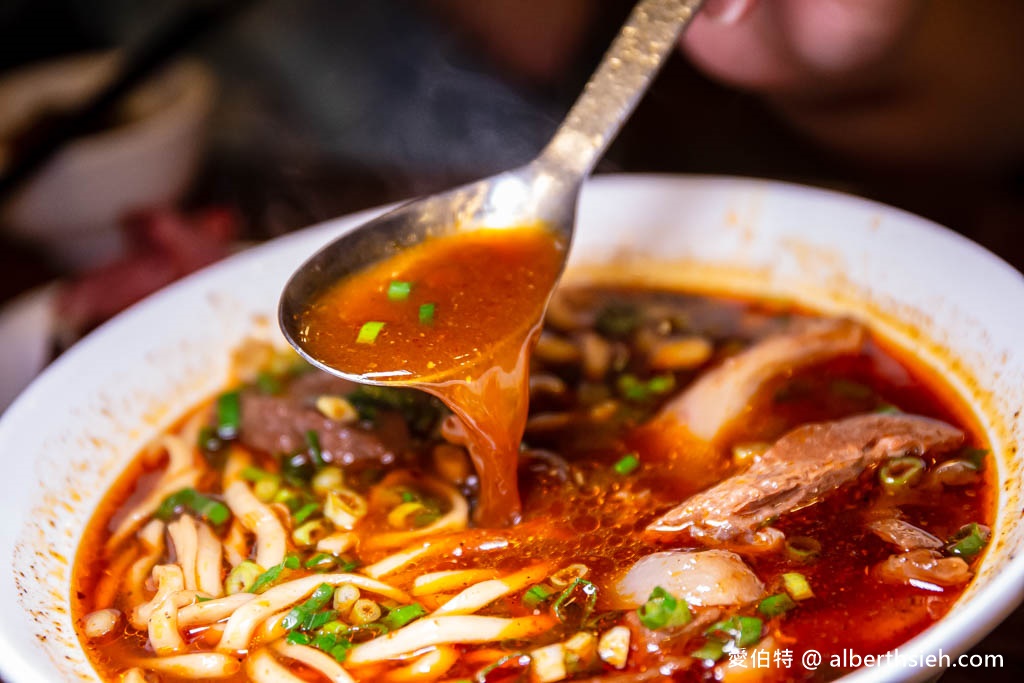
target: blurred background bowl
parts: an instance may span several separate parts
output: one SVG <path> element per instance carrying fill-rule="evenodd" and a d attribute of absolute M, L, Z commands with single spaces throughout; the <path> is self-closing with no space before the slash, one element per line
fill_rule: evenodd
<path fill-rule="evenodd" d="M 117 255 L 122 247 L 119 219 L 127 212 L 137 208 L 172 204 L 184 194 L 196 169 L 205 139 L 204 130 L 212 107 L 215 85 L 211 72 L 198 62 L 183 60 L 148 81 L 123 100 L 110 118 L 109 124 L 69 143 L 0 209 L 0 220 L 12 235 L 45 248 L 59 264 L 72 268 L 93 265 Z M 109 52 L 69 57 L 22 69 L 0 80 L 0 168 L 8 162 L 11 142 L 39 116 L 74 105 L 98 88 L 110 75 L 119 56 Z"/>

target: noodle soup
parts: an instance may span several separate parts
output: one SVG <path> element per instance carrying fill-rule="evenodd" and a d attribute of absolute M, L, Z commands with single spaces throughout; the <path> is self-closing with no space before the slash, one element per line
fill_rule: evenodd
<path fill-rule="evenodd" d="M 530 364 L 530 408 L 518 461 L 521 522 L 504 528 L 472 522 L 483 492 L 466 448 L 465 427 L 434 398 L 410 389 L 353 385 L 320 373 L 273 347 L 250 343 L 236 353 L 237 383 L 195 409 L 141 453 L 97 511 L 80 549 L 73 580 L 75 625 L 94 665 L 105 680 L 399 681 L 420 680 L 798 680 L 835 678 L 844 668 L 801 669 L 802 652 L 878 654 L 901 644 L 942 617 L 967 585 L 986 547 L 994 512 L 994 469 L 982 438 L 944 386 L 857 323 L 766 303 L 647 288 L 564 288 L 553 301 Z"/>

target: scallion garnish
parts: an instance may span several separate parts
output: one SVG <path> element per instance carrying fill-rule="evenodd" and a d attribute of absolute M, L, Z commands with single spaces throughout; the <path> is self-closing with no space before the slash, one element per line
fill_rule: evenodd
<path fill-rule="evenodd" d="M 714 624 L 705 632 L 705 636 L 725 636 L 739 647 L 743 648 L 760 641 L 763 624 L 761 618 L 737 615 Z"/>
<path fill-rule="evenodd" d="M 320 505 L 317 503 L 311 502 L 304 505 L 295 512 L 293 518 L 295 525 L 300 525 L 316 512 L 320 511 Z"/>
<path fill-rule="evenodd" d="M 704 660 L 717 661 L 723 657 L 725 644 L 715 639 L 708 639 L 704 645 L 691 653 L 691 656 L 697 659 Z"/>
<path fill-rule="evenodd" d="M 330 554 L 321 552 L 314 555 L 304 562 L 304 568 L 319 572 L 328 571 L 336 567 L 340 559 Z"/>
<path fill-rule="evenodd" d="M 301 626 L 306 630 L 313 630 L 337 618 L 337 612 L 331 611 L 323 613 L 318 612 L 333 598 L 334 587 L 325 583 L 318 586 L 307 600 L 293 608 L 281 621 L 281 627 L 289 631 L 293 630 Z M 325 618 L 319 615 L 330 615 Z"/>
<path fill-rule="evenodd" d="M 312 641 L 311 636 L 300 631 L 291 631 L 286 637 L 286 642 L 290 644 L 303 645 L 309 645 Z"/>
<path fill-rule="evenodd" d="M 356 343 L 365 344 L 373 344 L 384 327 L 386 323 L 378 321 L 370 321 L 363 324 L 360 329 L 357 336 Z"/>
<path fill-rule="evenodd" d="M 189 511 L 205 519 L 215 525 L 224 524 L 230 517 L 230 511 L 226 505 L 209 497 L 199 493 L 194 488 L 185 488 L 167 496 L 154 513 L 154 517 L 164 521 L 171 521 L 180 511 Z"/>
<path fill-rule="evenodd" d="M 524 593 L 522 600 L 524 605 L 531 609 L 535 609 L 554 594 L 554 590 L 543 584 L 538 584 L 533 586 Z"/>
<path fill-rule="evenodd" d="M 419 306 L 418 312 L 418 316 L 420 324 L 429 325 L 433 323 L 435 315 L 436 305 L 435 303 L 426 303 Z"/>
<path fill-rule="evenodd" d="M 647 383 L 647 388 L 649 392 L 656 395 L 668 393 L 674 389 L 675 385 L 675 380 L 673 374 L 654 376 Z"/>
<path fill-rule="evenodd" d="M 241 422 L 241 414 L 240 395 L 238 391 L 230 391 L 222 394 L 218 397 L 216 404 L 217 428 L 217 435 L 220 439 L 227 440 L 234 439 L 238 434 Z"/>
<path fill-rule="evenodd" d="M 307 449 L 311 460 L 315 468 L 320 469 L 326 464 L 323 458 L 322 450 L 318 433 L 314 430 L 308 430 L 304 433 L 307 445 Z"/>
<path fill-rule="evenodd" d="M 624 476 L 631 474 L 638 469 L 640 465 L 640 461 L 636 453 L 629 453 L 624 456 L 613 465 L 613 470 L 618 474 Z"/>
<path fill-rule="evenodd" d="M 395 630 L 402 627 L 415 620 L 427 614 L 427 609 L 416 603 L 397 607 L 393 609 L 379 621 L 390 630 Z"/>
<path fill-rule="evenodd" d="M 884 489 L 890 493 L 895 493 L 913 486 L 919 482 L 923 475 L 927 465 L 924 460 L 915 456 L 902 456 L 888 460 L 879 470 L 879 479 Z"/>
<path fill-rule="evenodd" d="M 990 537 L 990 531 L 988 527 L 972 522 L 960 528 L 950 539 L 946 547 L 947 553 L 970 561 L 983 550 Z"/>
<path fill-rule="evenodd" d="M 413 283 L 405 281 L 391 281 L 388 287 L 387 294 L 388 299 L 392 301 L 403 301 L 409 298 Z"/>
<path fill-rule="evenodd" d="M 597 587 L 590 581 L 577 577 L 561 592 L 552 605 L 552 610 L 556 618 L 563 623 L 567 622 L 568 617 L 563 608 L 575 601 L 574 593 L 579 586 L 586 598 L 582 613 L 581 622 L 585 622 L 593 612 L 597 601 Z"/>
<path fill-rule="evenodd" d="M 807 579 L 803 574 L 795 572 L 782 573 L 782 578 L 786 591 L 794 600 L 800 601 L 815 597 Z"/>
<path fill-rule="evenodd" d="M 654 630 L 684 625 L 690 621 L 692 616 L 689 606 L 685 600 L 679 599 L 660 586 L 656 586 L 652 591 L 647 601 L 637 609 L 637 614 L 642 625 L 649 629 Z"/>
<path fill-rule="evenodd" d="M 299 568 L 301 564 L 298 556 L 293 553 L 289 553 L 285 558 L 283 562 L 268 569 L 257 577 L 247 592 L 256 593 L 260 593 L 268 588 L 280 579 L 285 569 L 295 570 Z"/>
<path fill-rule="evenodd" d="M 816 539 L 805 536 L 795 536 L 788 538 L 785 545 L 787 556 L 792 560 L 803 563 L 807 563 L 811 562 L 817 558 L 821 551 L 821 544 Z"/>
<path fill-rule="evenodd" d="M 758 611 L 763 615 L 767 617 L 775 617 L 783 614 L 797 606 L 787 593 L 779 593 L 765 598 L 758 604 Z"/>

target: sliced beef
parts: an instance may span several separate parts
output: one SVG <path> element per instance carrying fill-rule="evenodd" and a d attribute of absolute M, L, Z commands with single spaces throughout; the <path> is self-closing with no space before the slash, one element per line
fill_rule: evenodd
<path fill-rule="evenodd" d="M 310 430 L 317 432 L 324 459 L 343 466 L 362 461 L 393 462 L 398 455 L 407 449 L 409 442 L 408 429 L 400 415 L 382 411 L 376 415 L 372 429 L 361 423 L 342 423 L 326 417 L 315 406 L 316 397 L 323 395 L 345 395 L 354 389 L 354 384 L 319 371 L 310 371 L 292 380 L 281 395 L 267 395 L 254 390 L 244 390 L 241 395 L 241 421 L 239 439 L 244 445 L 270 453 L 293 453 L 307 449 L 307 434 Z"/>
<path fill-rule="evenodd" d="M 664 407 L 656 420 L 664 421 L 669 418 L 686 427 L 690 434 L 705 442 L 714 442 L 728 425 L 747 411 L 750 403 L 766 383 L 782 375 L 838 356 L 857 353 L 865 340 L 865 329 L 855 322 L 841 319 L 817 319 L 801 324 L 786 332 L 768 337 L 702 375 L 679 396 Z"/>
<path fill-rule="evenodd" d="M 815 503 L 840 486 L 854 479 L 866 469 L 894 456 L 949 451 L 961 445 L 965 436 L 961 431 L 941 421 L 919 416 L 871 414 L 799 427 L 783 436 L 761 459 L 744 472 L 730 477 L 690 498 L 648 526 L 650 532 L 676 532 L 688 530 L 694 538 L 723 542 L 748 535 L 777 516 Z"/>

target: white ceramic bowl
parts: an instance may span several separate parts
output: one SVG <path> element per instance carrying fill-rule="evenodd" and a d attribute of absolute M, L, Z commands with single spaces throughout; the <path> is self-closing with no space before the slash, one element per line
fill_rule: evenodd
<path fill-rule="evenodd" d="M 124 123 L 74 140 L 61 150 L 2 208 L 3 223 L 19 237 L 39 244 L 64 265 L 79 267 L 99 263 L 119 253 L 121 246 L 119 220 L 126 211 L 174 202 L 185 191 L 195 169 L 204 140 L 204 128 L 213 102 L 214 80 L 211 72 L 196 61 L 178 62 L 147 81 L 127 98 L 124 105 L 130 116 Z M 4 141 L 46 107 L 67 107 L 85 98 L 109 78 L 117 57 L 114 53 L 73 56 L 24 68 L 0 80 L 0 168 L 4 162 Z"/>
<path fill-rule="evenodd" d="M 1024 425 L 1017 415 L 1024 400 L 1024 276 L 969 241 L 908 213 L 848 196 L 784 184 L 739 179 L 629 176 L 597 178 L 585 189 L 569 278 L 590 277 L 589 264 L 618 260 L 646 276 L 714 290 L 787 297 L 814 307 L 867 319 L 876 331 L 914 352 L 962 394 L 995 449 L 1001 483 L 993 540 L 976 579 L 954 608 L 954 613 L 900 648 L 905 657 L 943 652 L 955 657 L 981 638 L 1021 601 L 1024 588 L 1024 525 L 1021 518 L 1024 461 L 1016 454 L 1024 439 Z M 279 292 L 289 273 L 321 244 L 372 215 L 368 212 L 332 222 L 251 250 L 193 276 L 152 297 L 98 330 L 59 359 L 16 402 L 0 420 L 0 448 L 4 469 L 0 489 L 6 512 L 0 520 L 0 553 L 13 570 L 0 573 L 0 675 L 10 683 L 64 679 L 97 680 L 74 634 L 68 611 L 71 566 L 83 527 L 97 502 L 138 448 L 200 399 L 216 391 L 226 379 L 229 351 L 249 335 L 277 336 L 275 311 Z M 857 671 L 849 681 L 918 680 L 935 675 L 934 669 L 890 665 Z"/>

